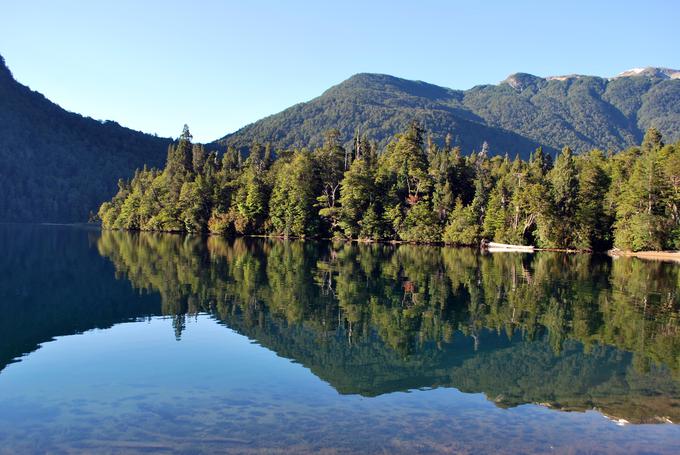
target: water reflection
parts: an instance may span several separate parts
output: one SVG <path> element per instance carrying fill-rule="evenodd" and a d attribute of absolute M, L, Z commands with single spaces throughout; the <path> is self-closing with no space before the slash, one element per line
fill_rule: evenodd
<path fill-rule="evenodd" d="M 597 409 L 608 415 L 635 423 L 680 421 L 680 328 L 678 323 L 680 268 L 674 264 L 626 259 L 613 260 L 598 256 L 543 253 L 532 255 L 503 254 L 481 255 L 472 250 L 436 247 L 288 242 L 250 239 L 196 238 L 166 235 L 103 232 L 97 242 L 98 252 L 114 264 L 117 277 L 129 281 L 139 292 L 161 295 L 161 314 L 172 315 L 177 339 L 181 338 L 187 316 L 205 312 L 269 349 L 302 364 L 341 393 L 371 396 L 415 388 L 452 387 L 468 392 L 484 392 L 490 400 L 503 407 L 535 402 L 561 410 Z"/>
<path fill-rule="evenodd" d="M 274 241 L 251 239 L 195 238 L 170 235 L 85 231 L 66 227 L 4 226 L 0 230 L 0 351 L 0 370 L 55 337 L 159 315 L 170 316 L 177 340 L 182 338 L 188 319 L 202 312 L 283 357 L 301 364 L 342 394 L 374 396 L 421 388 L 452 387 L 464 392 L 482 392 L 500 408 L 535 402 L 560 410 L 594 410 L 635 423 L 680 422 L 680 344 L 679 309 L 680 267 L 675 264 L 596 256 L 541 253 L 533 255 L 482 255 L 472 250 L 434 247 Z"/>
<path fill-rule="evenodd" d="M 96 328 L 108 328 L 117 323 L 158 314 L 159 300 L 157 295 L 135 295 L 127 282 L 112 279 L 115 272 L 113 265 L 98 254 L 96 248 L 100 232 L 93 229 L 76 229 L 66 226 L 0 225 L 0 334 L 0 370 L 23 354 L 33 351 L 42 343 L 62 335 L 69 335 Z"/>

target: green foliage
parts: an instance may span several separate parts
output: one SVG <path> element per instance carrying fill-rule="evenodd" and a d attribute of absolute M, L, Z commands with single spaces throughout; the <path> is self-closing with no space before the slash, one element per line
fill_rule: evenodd
<path fill-rule="evenodd" d="M 377 179 L 380 185 L 397 200 L 403 200 L 407 198 L 417 199 L 423 194 L 429 192 L 430 185 L 427 156 L 423 147 L 423 129 L 415 122 L 408 129 L 404 134 L 397 135 L 394 140 L 389 143 L 384 153 L 380 156 Z"/>
<path fill-rule="evenodd" d="M 445 229 L 443 236 L 443 241 L 456 245 L 476 245 L 479 241 L 479 226 L 475 215 L 471 206 L 463 206 L 462 201 L 458 198 L 454 209 L 450 215 L 448 224 Z"/>
<path fill-rule="evenodd" d="M 430 243 L 442 241 L 442 228 L 437 215 L 428 201 L 421 200 L 408 210 L 407 214 L 400 229 L 400 238 L 406 241 Z"/>
<path fill-rule="evenodd" d="M 358 238 L 363 239 L 379 240 L 385 238 L 387 231 L 385 220 L 380 215 L 375 204 L 371 204 L 366 210 L 361 220 L 357 223 L 359 229 Z"/>
<path fill-rule="evenodd" d="M 555 162 L 555 165 L 548 175 L 548 181 L 551 189 L 549 203 L 553 205 L 543 218 L 543 223 L 548 224 L 542 231 L 543 245 L 553 248 L 573 248 L 576 242 L 578 201 L 579 190 L 578 173 L 575 160 L 570 148 L 565 147 Z"/>
<path fill-rule="evenodd" d="M 319 180 L 322 192 L 317 198 L 317 205 L 319 208 L 319 214 L 327 223 L 330 231 L 334 236 L 339 228 L 341 212 L 338 202 L 340 195 L 340 187 L 344 172 L 348 167 L 350 163 L 348 154 L 344 148 L 340 146 L 339 141 L 340 134 L 338 130 L 329 130 L 326 134 L 326 141 L 323 147 L 314 152 L 314 172 Z"/>
<path fill-rule="evenodd" d="M 255 143 L 246 161 L 231 147 L 221 157 L 192 144 L 187 127 L 178 142 L 169 146 L 167 164 L 163 171 L 140 169 L 131 181 L 119 181 L 119 192 L 98 211 L 104 227 L 116 229 L 254 234 L 290 237 L 340 237 L 365 240 L 400 240 L 408 242 L 477 245 L 483 239 L 499 242 L 562 249 L 605 250 L 615 241 L 617 247 L 635 250 L 677 248 L 680 242 L 680 146 L 663 144 L 660 134 L 650 129 L 641 148 L 633 148 L 609 157 L 596 150 L 576 156 L 567 146 L 554 162 L 540 147 L 531 154 L 530 161 L 490 155 L 486 144 L 477 152 L 463 158 L 458 147 L 440 147 L 425 136 L 425 130 L 413 122 L 378 154 L 368 142 L 356 135 L 352 152 L 341 146 L 337 130 L 328 131 L 325 145 L 311 152 L 304 149 L 277 151 L 278 160 L 270 161 L 271 152 Z"/>
<path fill-rule="evenodd" d="M 135 229 L 195 230 L 198 219 L 202 229 L 215 213 L 227 230 L 250 234 L 271 232 L 268 220 L 269 195 L 276 179 L 270 170 L 273 159 L 306 145 L 313 153 L 318 233 L 329 236 L 358 235 L 358 224 L 364 213 L 354 217 L 354 232 L 343 221 L 346 214 L 339 201 L 342 178 L 354 159 L 367 157 L 378 178 L 378 192 L 389 191 L 370 202 L 388 237 L 400 238 L 409 207 L 427 196 L 441 224 L 445 224 L 458 196 L 466 206 L 477 195 L 472 207 L 480 225 L 485 222 L 485 203 L 503 172 L 499 167 L 486 176 L 487 158 L 505 153 L 528 160 L 531 150 L 538 148 L 529 161 L 534 182 L 542 182 L 551 167 L 551 156 L 566 143 L 576 151 L 575 159 L 593 149 L 612 151 L 643 143 L 639 154 L 664 149 L 662 135 L 670 144 L 680 139 L 680 81 L 665 78 L 661 72 L 651 70 L 640 76 L 609 79 L 579 76 L 548 79 L 517 73 L 498 85 L 486 85 L 458 91 L 384 75 L 360 74 L 325 92 L 322 96 L 250 125 L 206 147 L 195 143 L 187 126 L 176 142 L 140 133 L 109 121 L 101 122 L 64 111 L 41 96 L 16 82 L 0 57 L 0 221 L 84 221 L 97 204 L 114 196 L 116 178 L 132 181 L 134 168 L 163 166 L 163 153 L 167 156 L 163 177 L 154 175 L 152 185 L 134 191 L 119 220 L 124 203 L 107 205 L 101 213 L 105 226 Z M 605 225 L 589 231 L 578 222 L 554 238 L 549 236 L 561 226 L 544 216 L 527 232 L 492 229 L 502 238 L 543 241 L 544 245 L 601 248 L 612 241 Z M 199 212 L 209 211 L 186 224 L 186 215 L 177 209 L 184 184 L 193 181 L 197 175 L 204 175 L 210 199 Z M 672 183 L 665 186 L 663 198 L 667 205 L 658 221 L 664 234 L 652 244 L 677 245 L 677 217 L 667 199 Z M 605 168 L 616 188 L 607 192 L 606 221 L 611 222 L 618 206 L 620 167 Z M 483 151 L 487 157 L 460 158 L 460 151 Z M 239 181 L 247 166 L 245 160 L 257 168 L 244 182 Z M 220 157 L 215 146 L 229 150 Z M 584 205 L 586 192 L 578 190 Z M 618 224 L 624 238 L 625 223 Z M 513 209 L 504 200 L 503 210 Z M 414 118 L 421 124 L 413 130 Z"/>
<path fill-rule="evenodd" d="M 314 183 L 313 164 L 310 154 L 303 150 L 295 153 L 290 162 L 282 162 L 278 169 L 276 182 L 272 191 L 269 210 L 273 232 L 284 237 L 303 237 L 315 235 L 317 230 L 317 218 L 313 210 L 315 199 L 314 194 L 315 190 Z"/>
<path fill-rule="evenodd" d="M 361 158 L 353 161 L 341 182 L 340 197 L 339 201 L 341 208 L 339 225 L 346 236 L 352 238 L 359 236 L 362 228 L 361 221 L 370 210 L 371 225 L 377 222 L 372 218 L 377 218 L 375 206 L 371 204 L 377 197 L 374 179 L 374 170 L 367 158 Z M 374 232 L 374 226 L 363 233 Z M 368 238 L 380 238 L 370 235 Z M 367 239 L 365 235 L 360 236 Z"/>
<path fill-rule="evenodd" d="M 608 163 L 602 152 L 596 150 L 582 156 L 578 161 L 579 167 L 579 187 L 576 220 L 576 231 L 574 235 L 574 246 L 579 249 L 592 250 L 603 250 L 611 241 L 611 235 L 612 217 L 607 208 L 607 194 L 611 181 L 611 177 L 608 172 Z"/>
<path fill-rule="evenodd" d="M 210 212 L 208 205 L 209 199 L 206 193 L 207 189 L 204 180 L 200 174 L 194 182 L 185 182 L 182 187 L 178 203 L 180 212 L 180 219 L 184 224 L 187 232 L 200 232 L 205 230 Z"/>
<path fill-rule="evenodd" d="M 240 178 L 233 204 L 233 210 L 235 213 L 235 224 L 237 233 L 248 234 L 261 232 L 262 227 L 267 214 L 267 207 L 268 189 L 264 179 L 265 177 L 257 164 L 249 160 L 249 162 Z"/>
<path fill-rule="evenodd" d="M 624 171 L 615 175 L 620 179 L 625 179 L 625 183 L 614 187 L 618 192 L 614 197 L 616 201 L 615 244 L 618 248 L 635 250 L 658 250 L 678 247 L 678 230 L 680 223 L 678 212 L 680 207 L 678 197 L 678 163 L 680 151 L 678 145 L 664 147 L 659 132 L 652 129 L 646 134 L 640 151 L 623 156 L 620 160 L 627 160 L 626 164 L 632 164 L 629 173 Z"/>

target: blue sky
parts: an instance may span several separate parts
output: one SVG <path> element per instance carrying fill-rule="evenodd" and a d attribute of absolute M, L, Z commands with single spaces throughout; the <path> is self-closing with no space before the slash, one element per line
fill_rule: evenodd
<path fill-rule="evenodd" d="M 3 0 L 0 51 L 16 78 L 67 109 L 99 119 L 111 119 L 129 127 L 165 136 L 178 136 L 184 123 L 189 124 L 196 140 L 209 141 L 298 102 L 306 101 L 357 72 L 378 72 L 463 89 L 486 83 L 497 83 L 513 72 L 527 72 L 543 76 L 576 73 L 610 76 L 631 67 L 650 66 L 680 67 L 680 2 L 672 1 L 459 1 L 263 1 L 61 1 Z"/>

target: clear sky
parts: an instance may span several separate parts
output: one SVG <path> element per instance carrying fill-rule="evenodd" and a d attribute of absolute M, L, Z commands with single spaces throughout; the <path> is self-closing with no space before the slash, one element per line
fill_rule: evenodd
<path fill-rule="evenodd" d="M 177 137 L 184 123 L 189 124 L 196 140 L 210 141 L 251 122 L 317 96 L 329 87 L 358 72 L 378 72 L 463 89 L 479 84 L 497 83 L 513 72 L 527 72 L 542 76 L 575 73 L 610 76 L 629 68 L 641 66 L 680 67 L 680 1 L 520 1 L 264 1 L 153 1 L 149 0 L 75 1 L 1 0 L 0 51 L 17 80 L 42 93 L 66 109 L 99 119 L 110 119 L 142 131 Z"/>

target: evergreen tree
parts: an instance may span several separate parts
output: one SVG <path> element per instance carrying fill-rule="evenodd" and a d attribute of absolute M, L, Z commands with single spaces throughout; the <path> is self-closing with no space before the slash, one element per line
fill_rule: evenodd
<path fill-rule="evenodd" d="M 475 245 L 479 243 L 479 228 L 476 217 L 471 206 L 463 206 L 462 200 L 458 197 L 454 209 L 450 215 L 449 220 L 443 235 L 443 240 L 448 243 L 459 245 Z"/>
<path fill-rule="evenodd" d="M 274 187 L 272 191 L 269 210 L 273 232 L 284 237 L 304 237 L 317 235 L 318 224 L 313 208 L 315 204 L 314 169 L 310 154 L 305 149 L 294 153 L 291 161 L 282 165 L 278 170 Z"/>
<path fill-rule="evenodd" d="M 353 161 L 341 182 L 339 226 L 347 237 L 354 238 L 366 235 L 367 232 L 381 232 L 373 225 L 361 235 L 362 226 L 361 221 L 370 209 L 370 224 L 376 224 L 375 218 L 380 217 L 375 205 L 376 193 L 376 187 L 374 183 L 374 171 L 368 158 L 362 157 Z M 380 238 L 371 236 L 370 238 Z"/>
<path fill-rule="evenodd" d="M 544 226 L 541 230 L 541 239 L 544 246 L 556 248 L 571 248 L 575 247 L 576 219 L 576 214 L 578 206 L 578 196 L 579 192 L 578 173 L 572 152 L 569 147 L 565 147 L 557 159 L 553 168 L 548 175 L 548 181 L 550 185 L 550 201 L 552 205 L 548 213 L 543 214 L 542 221 Z"/>
<path fill-rule="evenodd" d="M 578 208 L 575 217 L 576 230 L 574 246 L 579 249 L 592 250 L 603 250 L 611 246 L 611 232 L 613 220 L 607 210 L 606 204 L 607 194 L 611 180 L 607 170 L 606 157 L 599 151 L 595 150 L 581 157 L 578 162 L 579 172 Z"/>
<path fill-rule="evenodd" d="M 667 224 L 665 198 L 668 183 L 665 179 L 659 152 L 662 142 L 657 130 L 650 129 L 647 133 L 643 142 L 642 153 L 634 164 L 624 190 L 621 193 L 616 212 L 615 235 L 615 246 L 636 251 L 643 250 L 658 250 L 663 249 L 668 245 L 670 238 Z"/>
<path fill-rule="evenodd" d="M 661 149 L 664 145 L 662 136 L 659 130 L 654 127 L 650 127 L 645 133 L 641 146 L 643 153 L 649 153 Z"/>
<path fill-rule="evenodd" d="M 439 218 L 427 199 L 422 199 L 412 206 L 408 211 L 400 230 L 400 238 L 406 241 L 417 242 L 442 242 L 442 228 Z"/>
<path fill-rule="evenodd" d="M 267 202 L 268 192 L 263 173 L 258 165 L 258 161 L 249 159 L 245 168 L 239 179 L 238 187 L 233 201 L 235 230 L 239 233 L 244 234 L 251 234 L 262 233 L 264 228 L 264 224 L 267 214 Z"/>
<path fill-rule="evenodd" d="M 319 179 L 322 191 L 321 195 L 317 197 L 317 205 L 319 208 L 319 214 L 328 224 L 328 230 L 332 237 L 334 235 L 339 225 L 340 213 L 340 208 L 338 204 L 340 195 L 340 184 L 346 168 L 348 164 L 348 156 L 345 150 L 340 144 L 340 132 L 337 130 L 331 130 L 326 132 L 326 140 L 323 147 L 315 151 L 313 157 L 316 177 Z"/>
<path fill-rule="evenodd" d="M 275 161 L 270 147 L 253 143 L 247 160 L 232 146 L 221 155 L 214 151 L 207 153 L 201 144 L 192 144 L 188 126 L 168 150 L 166 167 L 162 170 L 142 168 L 128 181 L 120 180 L 117 194 L 101 206 L 98 214 L 105 228 L 139 230 L 281 235 L 286 237 L 337 236 L 370 240 L 397 239 L 413 242 L 441 242 L 475 245 L 483 238 L 506 243 L 537 245 L 541 247 L 604 250 L 612 245 L 631 250 L 680 248 L 680 144 L 665 145 L 659 132 L 651 127 L 641 145 L 609 156 L 595 150 L 575 157 L 567 146 L 554 162 L 539 147 L 527 162 L 504 155 L 490 157 L 488 143 L 480 152 L 464 157 L 458 147 L 441 148 L 430 135 L 424 145 L 424 132 L 415 122 L 405 132 L 397 134 L 380 155 L 372 142 L 356 133 L 352 150 L 343 149 L 337 129 L 326 132 L 324 145 L 309 153 L 305 149 L 277 151 Z"/>
<path fill-rule="evenodd" d="M 194 144 L 192 148 L 192 169 L 196 174 L 200 174 L 204 173 L 204 167 L 207 159 L 203 144 Z"/>

